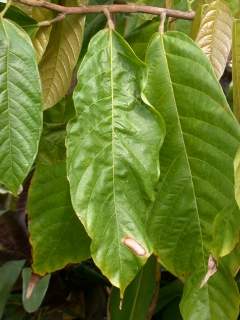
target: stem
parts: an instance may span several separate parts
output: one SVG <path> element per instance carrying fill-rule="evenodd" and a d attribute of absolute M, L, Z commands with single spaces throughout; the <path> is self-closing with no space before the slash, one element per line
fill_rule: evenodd
<path fill-rule="evenodd" d="M 5 14 L 11 5 L 12 4 L 12 0 L 8 0 L 4 8 L 0 14 L 0 17 L 3 18 Z"/>
<path fill-rule="evenodd" d="M 125 4 L 100 5 L 93 5 L 85 6 L 85 5 L 74 7 L 67 7 L 42 0 L 15 0 L 15 2 L 34 7 L 40 7 L 55 11 L 66 15 L 73 14 L 85 14 L 104 13 L 107 9 L 111 13 L 145 13 L 155 15 L 160 15 L 163 13 L 165 13 L 167 17 L 173 17 L 179 19 L 191 20 L 195 17 L 195 12 L 187 12 L 166 8 L 162 8 L 153 6 L 139 5 L 133 3 Z"/>

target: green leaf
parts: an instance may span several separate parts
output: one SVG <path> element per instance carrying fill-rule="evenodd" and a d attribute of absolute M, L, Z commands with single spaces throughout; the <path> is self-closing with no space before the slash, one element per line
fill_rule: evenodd
<path fill-rule="evenodd" d="M 169 32 L 164 35 L 156 34 L 149 45 L 146 57 L 148 69 L 148 82 L 145 90 L 145 94 L 152 105 L 157 105 L 166 123 L 167 133 L 160 155 L 161 173 L 157 199 L 150 217 L 149 230 L 155 253 L 159 256 L 161 263 L 171 272 L 181 278 L 185 278 L 196 269 L 202 273 L 202 279 L 207 272 L 207 261 L 212 247 L 212 228 L 213 222 L 218 213 L 228 206 L 234 206 L 235 202 L 234 192 L 233 161 L 240 139 L 240 129 L 227 104 L 226 99 L 207 59 L 191 39 L 178 32 Z"/>
<path fill-rule="evenodd" d="M 207 320 L 237 320 L 239 313 L 239 304 L 240 298 L 237 285 L 229 270 L 220 265 L 219 267 L 219 271 L 214 274 L 209 280 L 207 284 L 201 288 L 200 286 L 202 279 L 201 273 L 195 272 L 188 280 L 185 285 L 182 302 L 181 303 L 180 308 L 184 319 L 198 320 L 202 319 Z"/>
<path fill-rule="evenodd" d="M 6 263 L 2 266 L 0 268 L 0 319 L 2 318 L 5 305 L 8 299 L 8 298 L 13 286 L 17 280 L 20 274 L 22 269 L 25 262 L 24 260 L 20 260 L 16 261 L 10 261 Z"/>
<path fill-rule="evenodd" d="M 68 125 L 67 143 L 67 168 L 73 206 L 92 240 L 91 250 L 93 259 L 97 265 L 116 287 L 121 287 L 121 296 L 127 286 L 137 273 L 149 256 L 151 249 L 146 232 L 146 223 L 149 211 L 155 198 L 155 187 L 159 178 L 159 152 L 164 136 L 164 126 L 159 114 L 148 109 L 141 100 L 141 84 L 144 66 L 123 39 L 115 32 L 108 30 L 103 30 L 92 39 L 87 53 L 81 65 L 78 76 L 79 82 L 74 94 L 74 101 L 77 114 L 77 118 Z"/>
<path fill-rule="evenodd" d="M 109 306 L 110 316 L 110 320 L 126 320 L 124 319 L 133 320 L 146 320 L 150 310 L 149 310 L 155 293 L 157 289 L 158 283 L 157 279 L 159 270 L 157 269 L 159 268 L 155 257 L 151 256 L 145 265 L 134 280 L 128 287 L 125 292 L 122 302 L 120 298 L 120 293 L 117 288 L 113 288 L 111 293 Z"/>
<path fill-rule="evenodd" d="M 240 120 L 240 35 L 240 19 L 236 19 L 235 21 L 234 19 L 233 30 L 233 35 L 232 56 L 232 62 L 233 88 L 233 110 L 235 115 L 239 122 Z"/>
<path fill-rule="evenodd" d="M 38 274 L 43 275 L 61 269 L 71 263 L 77 263 L 88 258 L 90 241 L 84 229 L 73 210 L 70 197 L 69 186 L 66 175 L 65 149 L 64 144 L 65 132 L 56 132 L 45 135 L 42 141 L 36 169 L 30 186 L 28 201 L 28 214 L 29 220 L 30 240 L 32 245 L 33 265 L 33 270 Z"/>
<path fill-rule="evenodd" d="M 205 6 L 198 34 L 196 38 L 196 42 L 198 45 L 208 57 L 212 65 L 216 75 L 218 79 L 220 79 L 225 69 L 230 51 L 231 47 L 232 35 L 232 18 L 230 10 L 226 3 L 221 0 L 216 0 Z"/>
<path fill-rule="evenodd" d="M 53 25 L 48 45 L 44 55 L 39 66 L 43 89 L 44 103 L 45 109 L 52 107 L 62 99 L 67 93 L 71 83 L 73 71 L 77 63 L 81 49 L 85 17 L 80 15 L 68 15 L 62 21 L 58 22 Z M 65 1 L 68 6 L 80 4 L 78 0 L 72 0 L 70 1 Z M 80 3 L 84 4 L 86 0 L 82 0 Z"/>
<path fill-rule="evenodd" d="M 36 275 L 32 274 L 32 270 L 29 268 L 24 268 L 22 273 L 23 283 L 22 300 L 24 308 L 27 312 L 31 313 L 37 311 L 40 306 L 44 298 L 47 291 L 51 275 L 47 275 L 42 278 Z"/>
<path fill-rule="evenodd" d="M 1 19 L 0 24 L 0 45 L 1 49 L 0 58 L 0 111 L 1 115 L 0 126 L 0 182 L 4 184 L 12 193 L 17 194 L 24 179 L 30 170 L 37 152 L 42 125 L 41 98 L 41 90 L 39 76 L 35 59 L 35 53 L 28 35 L 11 22 L 5 19 Z"/>

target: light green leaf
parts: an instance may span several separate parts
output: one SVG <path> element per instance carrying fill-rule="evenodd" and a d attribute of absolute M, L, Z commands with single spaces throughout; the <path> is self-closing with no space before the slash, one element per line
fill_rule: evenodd
<path fill-rule="evenodd" d="M 207 284 L 201 288 L 200 286 L 202 279 L 201 273 L 195 272 L 188 280 L 185 285 L 183 296 L 180 306 L 182 315 L 184 319 L 198 320 L 202 319 L 207 320 L 237 320 L 239 313 L 239 304 L 240 298 L 237 285 L 234 280 L 230 271 L 222 266 L 219 266 L 219 271 L 214 274 L 209 280 Z"/>
<path fill-rule="evenodd" d="M 216 75 L 218 79 L 220 79 L 225 69 L 227 62 L 228 57 L 230 52 L 232 39 L 232 18 L 230 10 L 226 3 L 221 0 L 216 0 L 207 5 L 204 6 L 204 11 L 201 22 L 198 34 L 196 38 L 196 42 L 198 45 L 208 57 L 212 65 Z"/>
<path fill-rule="evenodd" d="M 47 47 L 49 40 L 52 28 L 52 26 L 48 26 L 44 27 L 40 27 L 35 36 L 32 42 L 36 51 L 37 59 L 38 64 L 40 62 L 45 51 Z"/>
<path fill-rule="evenodd" d="M 17 194 L 24 179 L 30 170 L 37 152 L 42 125 L 41 98 L 41 89 L 38 71 L 35 59 L 35 53 L 28 35 L 11 22 L 5 19 L 0 19 L 0 26 L 0 112 L 1 116 L 0 121 L 0 182 L 4 184 L 12 193 Z"/>
<path fill-rule="evenodd" d="M 82 45 L 83 32 L 85 17 L 80 15 L 67 15 L 65 19 L 53 25 L 47 48 L 39 66 L 43 89 L 44 103 L 45 109 L 53 106 L 61 100 L 66 95 L 71 83 L 73 71 L 77 63 Z M 69 1 L 65 1 L 68 6 L 80 4 L 78 0 L 71 0 Z M 84 4 L 86 0 L 82 0 L 81 3 Z"/>
<path fill-rule="evenodd" d="M 4 308 L 8 298 L 13 286 L 17 280 L 20 274 L 22 269 L 25 262 L 24 260 L 20 260 L 16 261 L 10 261 L 6 263 L 2 266 L 0 268 L 0 319 L 2 318 L 4 310 Z"/>
<path fill-rule="evenodd" d="M 212 230 L 213 222 L 218 213 L 228 206 L 234 206 L 235 202 L 234 192 L 233 161 L 240 139 L 240 129 L 228 106 L 224 95 L 214 75 L 208 60 L 191 39 L 178 32 L 169 32 L 162 36 L 156 33 L 149 46 L 146 57 L 148 69 L 148 82 L 145 90 L 145 94 L 152 105 L 157 105 L 166 123 L 167 133 L 160 155 L 161 173 L 157 199 L 152 212 L 149 224 L 149 229 L 155 252 L 159 257 L 162 264 L 171 272 L 181 278 L 185 278 L 195 269 L 202 273 L 202 278 L 207 272 L 207 261 L 212 247 Z M 226 228 L 232 228 L 230 224 Z"/>
<path fill-rule="evenodd" d="M 92 240 L 91 250 L 93 259 L 97 265 L 116 287 L 121 287 L 121 296 L 127 286 L 137 273 L 149 256 L 151 249 L 146 232 L 146 223 L 149 211 L 155 198 L 155 187 L 159 178 L 159 152 L 164 136 L 164 128 L 160 115 L 149 110 L 140 99 L 143 70 L 144 66 L 126 43 L 117 33 L 107 30 L 102 30 L 92 39 L 87 53 L 81 65 L 78 76 L 79 82 L 74 94 L 75 107 L 77 112 L 77 118 L 68 125 L 67 144 L 67 163 L 73 207 L 86 229 Z"/>
<path fill-rule="evenodd" d="M 237 151 L 234 161 L 234 168 L 235 186 L 235 198 L 238 205 L 240 208 L 240 147 Z"/>
<path fill-rule="evenodd" d="M 233 107 L 234 113 L 239 122 L 240 120 L 240 19 L 236 19 L 235 21 L 234 19 L 233 30 L 233 35 L 232 56 L 232 62 L 233 88 Z"/>
<path fill-rule="evenodd" d="M 46 135 L 41 143 L 37 166 L 30 186 L 28 201 L 28 210 L 30 237 L 32 247 L 33 263 L 33 270 L 38 274 L 44 275 L 62 268 L 71 263 L 77 263 L 88 258 L 90 241 L 84 229 L 73 210 L 70 197 L 69 186 L 66 176 L 66 167 L 64 142 L 65 132 L 57 132 Z"/>
<path fill-rule="evenodd" d="M 144 320 L 148 319 L 151 304 L 153 300 L 154 295 L 158 292 L 158 278 L 160 274 L 159 265 L 158 265 L 155 257 L 151 256 L 145 265 L 134 280 L 128 287 L 125 292 L 124 297 L 122 301 L 120 299 L 120 293 L 117 288 L 113 288 L 111 293 L 109 306 L 110 318 L 112 320 Z"/>
<path fill-rule="evenodd" d="M 29 268 L 24 268 L 22 274 L 23 283 L 22 298 L 23 305 L 25 310 L 30 313 L 37 311 L 41 304 L 44 298 L 48 288 L 51 275 L 47 275 L 42 278 L 37 275 L 33 274 L 32 275 L 32 270 Z"/>

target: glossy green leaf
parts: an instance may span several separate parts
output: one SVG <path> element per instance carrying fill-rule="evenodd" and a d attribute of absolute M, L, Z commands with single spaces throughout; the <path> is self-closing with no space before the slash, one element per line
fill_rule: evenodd
<path fill-rule="evenodd" d="M 43 275 L 60 269 L 71 263 L 77 263 L 88 258 L 90 241 L 84 229 L 73 210 L 70 197 L 69 186 L 66 175 L 66 166 L 64 141 L 65 131 L 54 131 L 45 135 L 41 143 L 37 166 L 30 186 L 28 201 L 28 214 L 29 220 L 30 240 L 32 245 L 33 267 L 34 272 Z"/>
<path fill-rule="evenodd" d="M 181 278 L 186 278 L 191 271 L 197 269 L 204 276 L 208 270 L 207 261 L 212 248 L 212 228 L 214 220 L 218 213 L 228 206 L 234 206 L 235 202 L 234 192 L 233 161 L 240 139 L 240 129 L 228 106 L 224 95 L 216 79 L 208 60 L 191 39 L 178 32 L 169 32 L 164 35 L 156 34 L 152 40 L 147 51 L 148 83 L 144 92 L 151 104 L 157 105 L 166 123 L 167 133 L 160 155 L 161 173 L 157 199 L 152 212 L 149 227 L 149 233 L 154 246 L 154 251 L 159 257 L 162 264 L 171 272 Z M 230 233 L 231 224 L 225 226 Z M 232 242 L 227 251 L 224 246 L 224 255 L 232 246 Z M 197 318 L 200 319 L 212 319 L 209 315 L 209 318 Z"/>
<path fill-rule="evenodd" d="M 4 264 L 4 265 L 0 267 L 0 319 L 2 318 L 4 309 L 6 303 L 13 286 L 18 278 L 25 262 L 24 260 L 19 260 L 17 261 L 10 261 Z"/>
<path fill-rule="evenodd" d="M 17 194 L 25 177 L 28 173 L 32 165 L 37 152 L 42 125 L 41 96 L 41 90 L 39 76 L 35 59 L 35 53 L 28 35 L 11 22 L 5 19 L 0 19 L 0 45 L 1 49 L 0 54 L 0 111 L 1 115 L 0 122 L 0 182 L 4 184 L 12 193 Z"/>
<path fill-rule="evenodd" d="M 150 307 L 157 289 L 158 283 L 158 269 L 159 267 L 157 263 L 156 258 L 153 256 L 149 258 L 149 259 L 145 265 L 134 280 L 128 287 L 125 292 L 124 297 L 122 301 L 120 299 L 120 294 L 119 289 L 113 287 L 111 294 L 109 307 L 110 317 L 111 320 L 136 320 L 146 320 L 148 317 L 150 311 Z"/>
<path fill-rule="evenodd" d="M 204 7 L 204 11 L 201 22 L 198 34 L 196 38 L 196 42 L 198 45 L 208 57 L 212 65 L 216 75 L 218 79 L 220 79 L 225 69 L 230 51 L 231 47 L 232 37 L 232 18 L 230 10 L 226 3 L 221 0 L 216 0 Z"/>
<path fill-rule="evenodd" d="M 32 270 L 29 268 L 24 268 L 22 274 L 23 283 L 22 298 L 23 305 L 25 310 L 30 313 L 35 312 L 40 306 L 44 298 L 48 288 L 51 275 L 47 275 L 42 278 L 36 275 L 32 274 Z"/>
<path fill-rule="evenodd" d="M 60 101 L 67 93 L 71 83 L 73 71 L 77 63 L 81 49 L 85 17 L 78 15 L 67 15 L 65 19 L 53 25 L 48 45 L 39 66 L 43 89 L 44 103 L 44 108 L 50 108 Z M 69 6 L 83 4 L 87 1 L 72 0 L 64 2 Z"/>
<path fill-rule="evenodd" d="M 236 19 L 235 21 L 234 19 L 233 30 L 233 35 L 232 56 L 232 65 L 233 85 L 233 107 L 234 113 L 239 122 L 240 120 L 240 19 Z"/>
<path fill-rule="evenodd" d="M 184 319 L 199 320 L 220 320 L 237 320 L 239 313 L 239 304 L 240 298 L 237 285 L 230 271 L 222 266 L 219 266 L 219 271 L 214 274 L 209 280 L 207 284 L 201 288 L 200 286 L 202 279 L 201 273 L 195 272 L 186 282 L 180 307 Z"/>
<path fill-rule="evenodd" d="M 122 295 L 124 290 L 137 273 L 141 266 L 145 263 L 151 252 L 151 248 L 146 231 L 146 223 L 149 211 L 155 198 L 155 187 L 159 178 L 159 152 L 164 136 L 164 127 L 160 116 L 154 109 L 143 104 L 140 97 L 144 66 L 123 39 L 115 32 L 108 30 L 103 30 L 92 39 L 87 53 L 81 65 L 78 76 L 79 80 L 74 96 L 77 118 L 68 125 L 67 144 L 67 163 L 73 207 L 86 229 L 92 240 L 91 250 L 93 259 L 97 265 L 116 287 L 120 287 Z"/>

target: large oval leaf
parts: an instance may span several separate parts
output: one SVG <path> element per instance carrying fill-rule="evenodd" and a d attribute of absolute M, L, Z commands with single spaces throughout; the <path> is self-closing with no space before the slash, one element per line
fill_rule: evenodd
<path fill-rule="evenodd" d="M 207 5 L 204 6 L 204 11 L 202 17 L 198 34 L 196 38 L 196 42 L 198 45 L 208 57 L 212 65 L 216 75 L 218 79 L 220 79 L 225 69 L 230 51 L 231 47 L 232 35 L 232 18 L 230 10 L 226 3 L 221 0 L 216 0 Z"/>
<path fill-rule="evenodd" d="M 17 194 L 22 182 L 28 173 L 31 167 L 37 152 L 42 125 L 41 98 L 41 89 L 39 76 L 35 59 L 35 53 L 30 40 L 25 32 L 16 27 L 16 25 L 7 20 L 0 19 L 0 82 L 0 111 L 1 115 L 0 124 L 0 182 L 4 184 L 12 193 Z"/>
<path fill-rule="evenodd" d="M 160 116 L 148 110 L 141 100 L 140 96 L 141 90 L 140 85 L 143 69 L 143 65 L 123 39 L 116 32 L 105 30 L 98 33 L 91 42 L 88 52 L 83 61 L 78 74 L 79 82 L 74 96 L 77 118 L 68 125 L 67 154 L 68 177 L 70 182 L 71 196 L 74 208 L 92 239 L 92 256 L 96 263 L 113 284 L 121 289 L 121 294 L 150 254 L 151 250 L 146 232 L 146 222 L 149 210 L 155 197 L 154 189 L 159 177 L 159 151 L 164 135 Z"/>
<path fill-rule="evenodd" d="M 64 140 L 66 132 L 57 130 L 49 133 L 47 130 L 41 142 L 39 155 L 35 172 L 30 187 L 28 201 L 28 213 L 29 221 L 30 239 L 32 246 L 33 266 L 33 271 L 38 274 L 42 275 L 53 272 L 62 268 L 71 263 L 77 263 L 88 258 L 90 242 L 88 237 L 81 223 L 72 208 L 70 196 L 69 185 L 66 175 L 66 166 Z"/>
<path fill-rule="evenodd" d="M 83 30 L 85 18 L 84 16 L 76 15 L 67 15 L 63 21 L 55 23 L 52 29 L 49 41 L 49 45 L 47 47 L 44 55 L 39 66 L 42 81 L 44 100 L 44 107 L 49 108 L 53 106 L 58 102 L 66 95 L 71 83 L 73 71 L 77 63 L 81 49 L 83 34 Z M 83 5 L 86 1 L 73 0 L 67 1 L 65 1 L 68 6 L 77 5 L 81 2 Z"/>
<path fill-rule="evenodd" d="M 152 40 L 147 51 L 148 81 L 145 93 L 151 104 L 157 105 L 167 125 L 167 134 L 160 153 L 161 175 L 157 199 L 151 216 L 149 229 L 155 251 L 166 268 L 178 276 L 184 278 L 195 269 L 202 273 L 202 278 L 208 269 L 207 262 L 209 253 L 212 248 L 211 238 L 213 222 L 218 213 L 228 206 L 235 206 L 233 178 L 233 160 L 240 141 L 240 129 L 227 104 L 223 93 L 214 75 L 211 67 L 206 57 L 190 39 L 182 34 L 175 32 L 170 32 L 163 36 L 156 34 Z M 232 249 L 232 242 L 227 251 L 224 246 L 224 255 Z M 231 225 L 225 225 L 228 229 L 231 233 Z M 206 319 L 214 319 L 210 316 Z"/>

